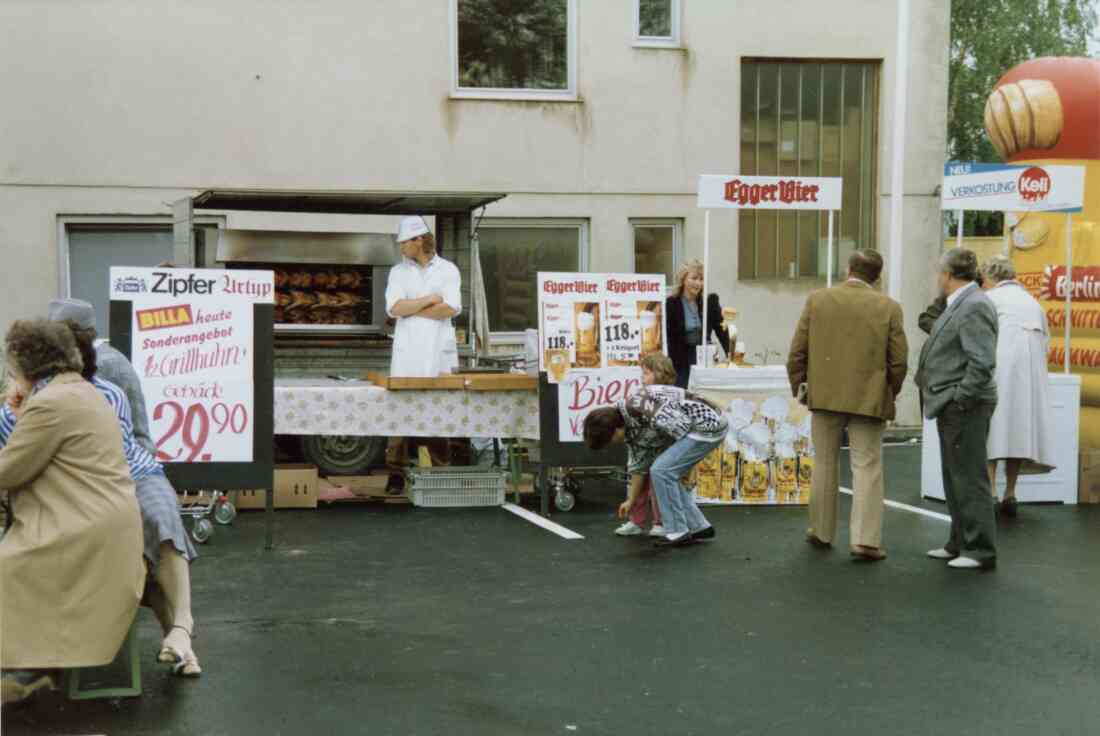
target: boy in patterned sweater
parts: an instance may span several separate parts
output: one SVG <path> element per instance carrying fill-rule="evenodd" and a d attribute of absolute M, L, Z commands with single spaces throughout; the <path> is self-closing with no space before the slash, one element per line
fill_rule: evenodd
<path fill-rule="evenodd" d="M 691 490 L 682 485 L 681 478 L 723 441 L 728 428 L 728 422 L 719 409 L 701 397 L 674 386 L 644 386 L 616 405 L 595 410 L 585 418 L 584 440 L 589 449 L 600 450 L 611 444 L 625 441 L 628 449 L 627 471 L 631 476 L 629 496 L 621 508 L 630 509 L 641 489 L 647 472 L 650 476 L 658 502 L 665 533 L 657 542 L 659 547 L 683 546 L 714 537 L 715 531 L 694 502 Z"/>

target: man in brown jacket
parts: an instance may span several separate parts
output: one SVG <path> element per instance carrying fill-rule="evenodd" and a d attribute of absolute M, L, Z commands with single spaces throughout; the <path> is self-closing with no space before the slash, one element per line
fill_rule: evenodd
<path fill-rule="evenodd" d="M 809 543 L 822 547 L 830 547 L 836 528 L 838 493 L 838 458 L 843 429 L 849 430 L 854 491 L 850 525 L 851 554 L 868 561 L 885 559 L 881 541 L 884 490 L 881 445 L 885 422 L 895 417 L 895 401 L 906 375 L 908 350 L 900 305 L 874 289 L 884 265 L 880 254 L 871 250 L 857 250 L 850 256 L 846 283 L 811 294 L 806 303 L 790 348 L 787 368 L 792 390 L 812 410 L 812 434 L 817 460 L 811 487 Z"/>

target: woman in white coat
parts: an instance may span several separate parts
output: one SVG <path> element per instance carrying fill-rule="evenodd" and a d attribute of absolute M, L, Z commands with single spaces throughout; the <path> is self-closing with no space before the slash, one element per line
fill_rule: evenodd
<path fill-rule="evenodd" d="M 995 377 L 999 401 L 991 420 L 987 446 L 990 476 L 994 478 L 998 461 L 1004 461 L 1007 484 L 1000 510 L 1003 515 L 1014 517 L 1017 511 L 1016 486 L 1019 473 L 1046 473 L 1054 469 L 1054 436 L 1050 406 L 1047 362 L 1049 338 L 1046 316 L 1041 306 L 1016 279 L 1015 269 L 1008 257 L 998 256 L 983 265 L 984 287 L 998 314 L 998 335 Z M 997 491 L 993 484 L 994 497 Z"/>

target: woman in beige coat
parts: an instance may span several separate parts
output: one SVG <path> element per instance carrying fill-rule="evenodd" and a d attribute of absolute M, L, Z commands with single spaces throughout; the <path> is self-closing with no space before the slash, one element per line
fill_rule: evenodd
<path fill-rule="evenodd" d="M 72 335 L 66 325 L 37 321 L 15 323 L 5 338 L 10 383 L 8 401 L 20 419 L 0 457 L 0 487 L 9 490 L 14 522 L 0 543 L 0 665 L 3 669 L 3 701 L 13 702 L 50 683 L 43 670 L 105 665 L 115 659 L 139 606 L 145 576 L 141 519 L 123 448 L 122 435 L 113 411 L 96 389 L 79 375 L 82 363 Z"/>

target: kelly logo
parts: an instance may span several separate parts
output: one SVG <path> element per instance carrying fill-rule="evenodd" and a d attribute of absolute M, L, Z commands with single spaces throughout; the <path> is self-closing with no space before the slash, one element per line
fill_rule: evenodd
<path fill-rule="evenodd" d="M 1046 199 L 1051 190 L 1051 178 L 1045 170 L 1037 166 L 1032 166 L 1023 171 L 1020 175 L 1017 184 L 1018 191 L 1025 201 L 1036 202 Z"/>
<path fill-rule="evenodd" d="M 190 325 L 194 323 L 192 312 L 190 305 L 181 305 L 177 306 L 165 307 L 136 311 L 138 330 L 143 331 Z"/>

